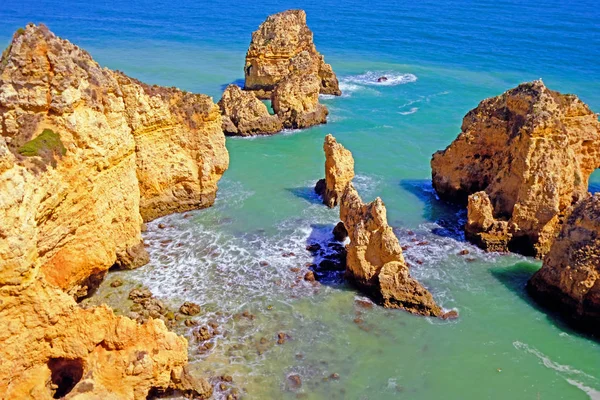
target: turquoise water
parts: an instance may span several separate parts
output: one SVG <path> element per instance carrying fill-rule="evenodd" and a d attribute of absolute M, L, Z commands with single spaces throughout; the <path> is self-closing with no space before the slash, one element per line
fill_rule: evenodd
<path fill-rule="evenodd" d="M 194 368 L 208 376 L 232 373 L 235 385 L 250 399 L 280 398 L 351 399 L 598 399 L 600 395 L 600 344 L 567 328 L 558 318 L 530 302 L 523 285 L 540 264 L 526 257 L 485 254 L 463 241 L 459 224 L 465 212 L 437 201 L 430 186 L 430 154 L 448 145 L 458 134 L 463 115 L 482 99 L 541 76 L 550 88 L 577 94 L 596 111 L 600 111 L 600 13 L 592 0 L 575 3 L 552 1 L 536 4 L 517 1 L 391 2 L 323 1 L 305 4 L 291 2 L 183 3 L 133 1 L 116 5 L 105 0 L 87 4 L 71 1 L 5 1 L 0 9 L 0 41 L 7 44 L 13 31 L 28 22 L 45 22 L 53 31 L 88 50 L 102 65 L 123 71 L 144 81 L 205 93 L 218 99 L 225 85 L 243 78 L 242 68 L 251 33 L 268 14 L 294 7 L 304 7 L 318 47 L 337 72 L 344 96 L 322 100 L 330 109 L 329 124 L 311 129 L 252 139 L 227 138 L 232 165 L 222 179 L 215 207 L 191 213 L 191 219 L 176 214 L 151 223 L 145 238 L 151 249 L 152 264 L 136 271 L 118 274 L 147 286 L 173 306 L 190 299 L 204 305 L 203 320 L 216 319 L 225 332 L 213 340 L 217 346 L 207 354 L 199 352 L 190 332 L 181 330 L 190 340 L 190 356 Z M 312 257 L 304 248 L 309 243 L 327 241 L 338 211 L 325 209 L 311 192 L 315 181 L 323 176 L 322 141 L 329 132 L 355 154 L 358 191 L 366 201 L 380 195 L 388 207 L 388 218 L 403 245 L 410 245 L 405 254 L 415 276 L 428 287 L 443 307 L 460 311 L 459 320 L 447 322 L 415 317 L 399 311 L 360 307 L 357 292 L 339 282 L 314 287 L 300 279 Z M 300 374 L 302 388 L 290 389 L 287 375 Z M 275 345 L 277 332 L 287 332 L 292 338 L 283 345 Z M 257 316 L 251 321 L 231 316 L 246 309 Z M 375 84 L 372 78 L 382 75 L 392 78 L 384 84 Z M 467 257 L 456 255 L 465 248 L 471 252 Z M 593 177 L 594 189 L 600 185 L 600 177 Z M 157 229 L 158 222 L 166 223 L 168 229 Z M 103 287 L 100 294 L 119 290 Z M 339 373 L 339 380 L 323 379 Z M 428 244 L 416 246 L 413 238 Z"/>

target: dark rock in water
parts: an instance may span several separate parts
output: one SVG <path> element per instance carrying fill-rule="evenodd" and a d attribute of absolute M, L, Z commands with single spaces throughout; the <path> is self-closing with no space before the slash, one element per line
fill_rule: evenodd
<path fill-rule="evenodd" d="M 316 281 L 315 280 L 315 276 L 313 272 L 312 271 L 308 271 L 304 276 L 304 280 L 310 282 Z"/>
<path fill-rule="evenodd" d="M 231 375 L 223 375 L 222 377 L 221 375 L 221 380 L 225 382 L 229 382 L 229 383 L 233 382 L 233 379 Z"/>
<path fill-rule="evenodd" d="M 190 319 L 186 319 L 184 323 L 186 327 L 192 327 L 198 325 L 198 322 L 194 320 Z"/>
<path fill-rule="evenodd" d="M 318 269 L 322 271 L 341 271 L 345 270 L 345 266 L 344 264 L 334 260 L 326 259 L 322 261 L 318 264 Z"/>
<path fill-rule="evenodd" d="M 452 310 L 445 313 L 441 316 L 442 319 L 447 320 L 457 319 L 458 317 L 459 316 L 457 311 L 456 310 Z"/>
<path fill-rule="evenodd" d="M 260 261 L 259 264 L 261 266 L 267 266 L 270 264 L 266 261 Z"/>
<path fill-rule="evenodd" d="M 136 303 L 140 303 L 142 300 L 147 299 L 152 297 L 152 293 L 147 289 L 134 289 L 130 291 L 129 295 L 129 299 L 134 301 Z"/>
<path fill-rule="evenodd" d="M 469 250 L 465 249 L 464 249 L 460 251 L 459 254 L 460 255 L 465 255 L 469 254 Z"/>
<path fill-rule="evenodd" d="M 162 223 L 160 223 L 159 225 L 158 223 L 158 228 L 161 229 L 165 229 L 166 227 L 166 225 Z"/>
<path fill-rule="evenodd" d="M 180 312 L 181 313 L 185 315 L 192 316 L 199 314 L 201 310 L 200 306 L 194 303 L 190 302 L 184 302 L 182 306 L 181 306 L 179 310 Z"/>
<path fill-rule="evenodd" d="M 360 299 L 356 299 L 355 301 L 355 305 L 356 305 L 359 307 L 366 309 L 372 309 L 374 305 L 371 301 L 364 300 Z"/>
<path fill-rule="evenodd" d="M 297 374 L 292 374 L 287 377 L 288 385 L 289 389 L 294 390 L 298 389 L 302 386 L 302 382 L 300 376 Z"/>
<path fill-rule="evenodd" d="M 342 222 L 338 222 L 338 224 L 334 227 L 333 232 L 332 231 L 335 240 L 339 242 L 342 242 L 348 237 L 348 233 L 343 223 Z"/>
<path fill-rule="evenodd" d="M 212 334 L 207 326 L 201 326 L 198 330 L 194 331 L 194 337 L 199 341 L 204 341 L 208 340 L 212 338 Z"/>
<path fill-rule="evenodd" d="M 378 82 L 384 82 L 388 81 L 388 78 L 386 76 L 382 76 L 378 78 L 377 81 Z"/>
<path fill-rule="evenodd" d="M 338 380 L 340 377 L 338 373 L 333 373 L 328 377 L 333 380 Z"/>
<path fill-rule="evenodd" d="M 314 253 L 321 249 L 321 245 L 317 243 L 313 243 L 306 246 L 306 250 L 312 253 Z"/>
<path fill-rule="evenodd" d="M 316 194 L 317 193 L 319 196 L 323 196 L 325 192 L 326 188 L 326 183 L 325 179 L 319 179 L 316 184 L 314 189 Z"/>
<path fill-rule="evenodd" d="M 119 287 L 123 285 L 123 281 L 120 279 L 118 278 L 114 280 L 110 283 L 110 286 L 114 288 Z"/>

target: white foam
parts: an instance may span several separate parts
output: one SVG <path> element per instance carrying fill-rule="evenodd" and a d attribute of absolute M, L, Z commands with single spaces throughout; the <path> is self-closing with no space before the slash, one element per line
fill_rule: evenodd
<path fill-rule="evenodd" d="M 418 107 L 414 107 L 409 110 L 410 111 L 399 112 L 400 115 L 408 115 L 416 113 L 419 109 Z"/>
<path fill-rule="evenodd" d="M 557 363 L 538 350 L 520 341 L 513 342 L 513 346 L 518 350 L 524 351 L 537 357 L 545 367 L 554 370 L 570 384 L 585 392 L 593 400 L 600 400 L 600 391 L 587 385 L 593 384 L 598 385 L 598 379 L 580 370 L 576 369 L 571 366 Z M 586 384 L 579 381 L 580 380 L 585 380 Z M 579 380 L 572 379 L 576 376 Z"/>
<path fill-rule="evenodd" d="M 409 73 L 400 73 L 392 71 L 368 71 L 363 74 L 344 77 L 342 79 L 343 84 L 354 84 L 372 86 L 393 86 L 416 82 L 418 78 L 416 75 Z M 379 81 L 377 80 L 382 77 L 388 78 L 386 80 Z"/>

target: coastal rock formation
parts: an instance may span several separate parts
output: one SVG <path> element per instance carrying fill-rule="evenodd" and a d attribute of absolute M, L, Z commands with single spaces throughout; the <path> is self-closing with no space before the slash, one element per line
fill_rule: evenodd
<path fill-rule="evenodd" d="M 528 283 L 529 292 L 539 301 L 561 311 L 567 318 L 571 319 L 583 328 L 596 334 L 600 334 L 600 194 L 595 194 L 575 205 L 563 226 L 558 237 L 553 243 L 549 253 L 545 256 L 542 268 L 534 274 Z"/>
<path fill-rule="evenodd" d="M 319 102 L 320 81 L 317 75 L 313 73 L 313 66 L 310 58 L 307 52 L 303 52 L 290 61 L 290 72 L 277 83 L 272 93 L 272 103 L 273 109 L 281 121 L 285 128 L 294 129 L 306 128 L 315 125 L 326 123 L 326 118 L 328 114 L 327 108 Z"/>
<path fill-rule="evenodd" d="M 364 204 L 351 182 L 346 188 L 340 203 L 340 218 L 346 229 L 351 242 L 347 245 L 346 276 L 366 292 L 382 303 L 385 307 L 403 309 L 412 313 L 427 316 L 442 316 L 442 310 L 436 303 L 428 290 L 410 276 L 409 269 L 403 258 L 402 249 L 392 229 L 387 222 L 386 209 L 381 199 L 377 198 L 369 204 Z"/>
<path fill-rule="evenodd" d="M 106 306 L 84 309 L 78 306 L 71 297 L 41 280 L 37 280 L 31 284 L 14 287 L 3 286 L 0 290 L 0 319 L 4 328 L 0 333 L 0 392 L 5 399 L 37 399 L 68 398 L 145 399 L 151 390 L 162 390 L 175 389 L 208 399 L 212 393 L 212 388 L 204 379 L 195 379 L 188 375 L 185 366 L 187 362 L 187 340 L 169 331 L 162 321 L 152 319 L 141 325 L 128 318 L 117 316 Z"/>
<path fill-rule="evenodd" d="M 268 17 L 252 35 L 252 40 L 246 55 L 245 72 L 245 89 L 256 91 L 258 97 L 269 98 L 270 93 L 275 87 L 279 81 L 289 74 L 289 64 L 292 59 L 302 52 L 307 53 L 316 67 L 313 74 L 318 81 L 319 89 L 317 93 L 336 95 L 341 95 L 337 78 L 330 65 L 324 62 L 324 57 L 317 51 L 313 41 L 313 34 L 306 24 L 306 13 L 302 10 L 288 10 Z"/>
<path fill-rule="evenodd" d="M 236 85 L 232 84 L 227 87 L 218 104 L 221 110 L 223 121 L 222 125 L 224 133 L 228 135 L 245 136 L 250 136 L 260 134 L 271 134 L 281 131 L 283 127 L 279 119 L 276 115 L 270 115 L 266 105 L 257 98 L 253 92 L 243 90 Z"/>
<path fill-rule="evenodd" d="M 431 162 L 433 185 L 439 196 L 450 201 L 468 202 L 469 220 L 466 231 L 469 238 L 485 249 L 497 251 L 515 251 L 542 257 L 548 252 L 568 208 L 587 195 L 589 175 L 600 166 L 600 123 L 596 114 L 574 95 L 564 95 L 549 89 L 540 80 L 523 84 L 497 97 L 484 100 L 464 117 L 461 135 L 446 149 L 434 154 Z"/>
<path fill-rule="evenodd" d="M 326 157 L 325 166 L 325 179 L 320 180 L 315 187 L 315 191 L 323 197 L 323 203 L 331 208 L 336 206 L 344 193 L 345 189 L 352 180 L 354 176 L 354 160 L 350 151 L 346 149 L 340 144 L 336 140 L 330 133 L 325 138 L 323 149 Z"/>
<path fill-rule="evenodd" d="M 162 322 L 151 321 L 141 326 L 126 318 L 116 317 L 106 308 L 79 309 L 72 297 L 86 296 L 111 266 L 133 269 L 149 261 L 139 233 L 143 222 L 171 212 L 209 206 L 214 200 L 218 180 L 227 167 L 228 159 L 219 110 L 209 97 L 145 85 L 122 74 L 99 66 L 87 52 L 53 34 L 44 26 L 29 25 L 17 32 L 0 60 L 0 267 L 0 325 L 6 327 L 0 335 L 0 392 L 15 394 L 9 398 L 49 398 L 78 375 L 82 383 L 78 390 L 90 398 L 114 391 L 112 398 L 144 398 L 151 388 L 173 388 L 192 382 L 181 373 L 187 357 L 185 340 L 167 332 Z M 50 383 L 49 376 L 57 375 L 58 382 Z"/>

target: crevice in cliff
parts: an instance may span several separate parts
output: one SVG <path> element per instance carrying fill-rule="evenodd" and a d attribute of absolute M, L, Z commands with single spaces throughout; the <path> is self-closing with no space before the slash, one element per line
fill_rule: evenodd
<path fill-rule="evenodd" d="M 51 390 L 53 390 L 53 398 L 58 399 L 63 397 L 69 393 L 81 379 L 83 375 L 84 364 L 83 359 L 52 358 L 48 362 L 48 367 L 51 371 Z"/>

